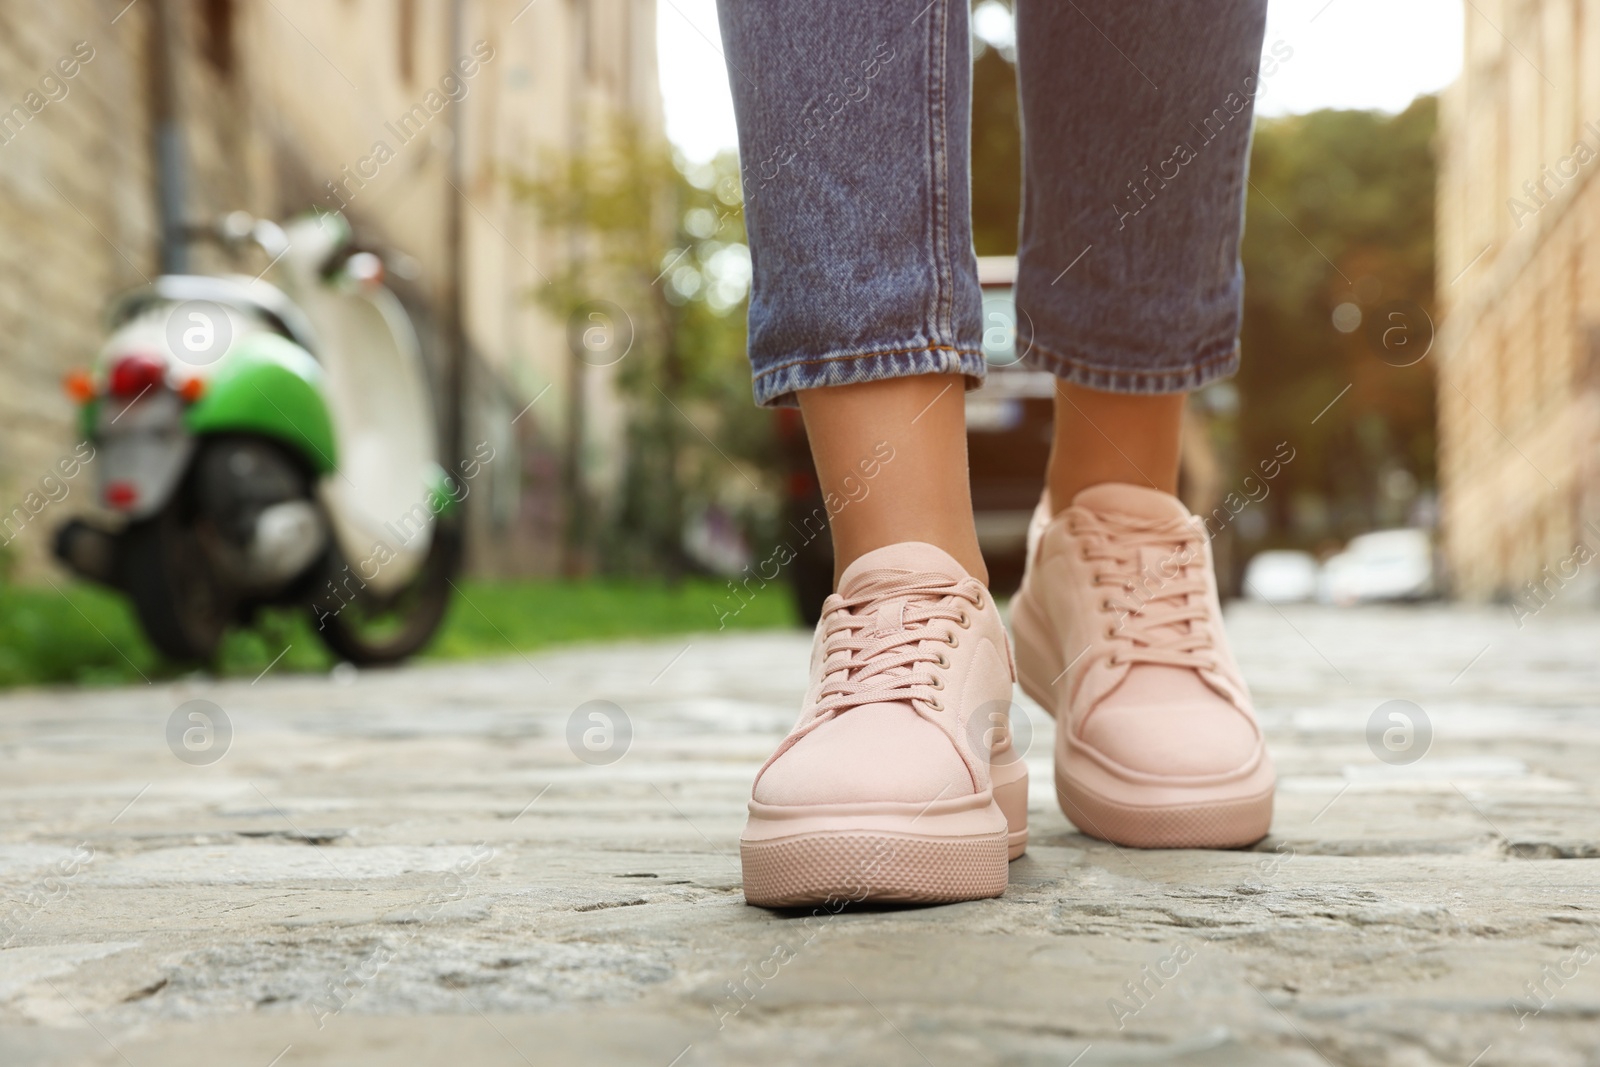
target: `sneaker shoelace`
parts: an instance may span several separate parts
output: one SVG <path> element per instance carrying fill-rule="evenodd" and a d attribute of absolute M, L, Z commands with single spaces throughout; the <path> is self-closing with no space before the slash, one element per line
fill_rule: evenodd
<path fill-rule="evenodd" d="M 955 628 L 966 629 L 972 624 L 967 604 L 980 609 L 984 604 L 982 588 L 972 579 L 958 579 L 932 572 L 910 573 L 888 569 L 864 572 L 853 584 L 852 596 L 835 595 L 826 611 L 823 639 L 825 674 L 815 711 L 819 718 L 871 703 L 920 701 L 935 712 L 944 710 L 937 692 L 945 687 L 940 671 L 950 665 L 943 648 L 930 647 L 935 642 L 953 647 L 960 643 Z M 878 629 L 884 605 L 898 601 L 897 628 Z"/>
<path fill-rule="evenodd" d="M 1131 516 L 1077 512 L 1069 522 L 1069 530 L 1080 539 L 1082 558 L 1094 565 L 1092 582 L 1096 587 L 1119 589 L 1120 595 L 1108 592 L 1098 605 L 1103 615 L 1121 617 L 1108 620 L 1101 633 L 1112 645 L 1108 661 L 1114 666 L 1144 663 L 1211 671 L 1217 668 L 1211 627 L 1203 625 L 1209 618 L 1203 539 L 1194 524 L 1179 520 L 1151 520 Z M 1162 550 L 1154 564 L 1148 564 L 1144 549 Z"/>

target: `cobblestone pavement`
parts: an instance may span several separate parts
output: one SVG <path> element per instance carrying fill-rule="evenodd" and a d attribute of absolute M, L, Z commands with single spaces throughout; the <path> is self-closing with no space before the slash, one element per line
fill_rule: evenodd
<path fill-rule="evenodd" d="M 872 1064 L 1515 1065 L 1600 1063 L 1600 617 L 1546 614 L 1517 631 L 1507 611 L 1447 607 L 1353 611 L 1249 605 L 1230 608 L 1230 626 L 1283 776 L 1273 834 L 1251 852 L 1132 852 L 1081 837 L 1059 813 L 1050 781 L 1051 722 L 1030 704 L 1033 838 L 1004 898 L 951 906 L 780 915 L 743 904 L 736 845 L 751 774 L 792 720 L 803 682 L 807 638 L 792 633 L 587 647 L 504 661 L 353 675 L 13 694 L 0 700 L 0 945 L 0 1063 L 113 1065 L 634 1064 L 650 1067 L 822 1061 Z"/>

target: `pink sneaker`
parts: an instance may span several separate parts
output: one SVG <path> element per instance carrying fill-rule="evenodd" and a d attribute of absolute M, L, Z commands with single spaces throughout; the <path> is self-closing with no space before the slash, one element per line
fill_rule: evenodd
<path fill-rule="evenodd" d="M 1052 519 L 1045 500 L 1030 531 L 1027 572 L 1011 609 L 1021 687 L 1057 719 L 1056 776 L 1058 799 L 1067 817 L 1085 834 L 1137 848 L 1238 847 L 1260 840 L 1270 828 L 1275 776 L 1248 694 L 1224 635 L 1209 543 L 1202 524 L 1171 494 L 1125 484 L 1105 484 L 1080 491 L 1070 508 Z"/>
<path fill-rule="evenodd" d="M 798 724 L 757 774 L 741 844 L 745 895 L 751 905 L 794 906 L 857 901 L 947 902 L 1001 895 L 1008 882 L 1008 861 L 1026 848 L 1027 767 L 1011 746 L 1008 718 L 1014 671 L 1002 620 L 985 588 L 946 553 L 930 544 L 907 542 L 872 551 L 852 564 L 826 603 L 815 636 L 811 683 Z"/>

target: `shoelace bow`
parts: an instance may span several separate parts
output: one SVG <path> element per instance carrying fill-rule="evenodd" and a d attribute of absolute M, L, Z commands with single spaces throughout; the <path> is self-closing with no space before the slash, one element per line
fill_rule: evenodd
<path fill-rule="evenodd" d="M 951 627 L 930 625 L 943 621 L 965 628 L 971 624 L 966 602 L 981 608 L 982 596 L 971 579 L 955 579 L 935 572 L 911 573 L 883 570 L 865 572 L 853 585 L 853 596 L 837 596 L 827 611 L 824 635 L 825 677 L 815 710 L 817 716 L 830 715 L 868 703 L 921 700 L 938 712 L 944 707 L 936 692 L 944 688 L 942 677 L 927 665 L 949 666 L 943 649 L 926 647 L 930 641 L 954 647 L 959 641 Z M 892 599 L 901 599 L 900 629 L 873 632 L 878 623 L 878 606 Z"/>
<path fill-rule="evenodd" d="M 1094 567 L 1093 584 L 1098 587 L 1119 587 L 1122 597 L 1107 593 L 1099 605 L 1103 614 L 1120 614 L 1120 619 L 1108 622 L 1102 632 L 1105 638 L 1117 643 L 1109 658 L 1112 665 L 1143 663 L 1212 670 L 1216 669 L 1212 632 L 1204 623 L 1210 614 L 1204 598 L 1208 588 L 1203 569 L 1203 541 L 1198 530 L 1189 522 L 1152 520 L 1123 515 L 1076 515 L 1069 528 L 1083 540 L 1083 560 L 1107 565 Z M 1142 548 L 1164 549 L 1154 565 L 1142 566 Z"/>

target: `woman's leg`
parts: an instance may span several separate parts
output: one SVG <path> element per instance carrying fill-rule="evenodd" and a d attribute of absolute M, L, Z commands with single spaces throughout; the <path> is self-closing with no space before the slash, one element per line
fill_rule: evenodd
<path fill-rule="evenodd" d="M 758 404 L 801 404 L 822 488 L 852 502 L 832 520 L 838 577 L 861 553 L 901 541 L 928 541 L 948 551 L 976 576 L 985 574 L 972 525 L 967 478 L 962 393 L 982 376 L 979 292 L 970 235 L 969 164 L 970 62 L 966 6 L 956 0 L 902 0 L 868 5 L 831 0 L 804 4 L 722 0 L 720 18 L 739 127 L 744 200 L 754 271 L 749 340 Z M 859 497 L 845 486 L 862 481 L 859 466 L 884 441 L 895 455 Z"/>
<path fill-rule="evenodd" d="M 1020 345 L 1032 363 L 1054 372 L 1068 386 L 1057 396 L 1057 432 L 1049 479 L 1054 509 L 1065 509 L 1078 491 L 1101 480 L 1145 484 L 1172 491 L 1182 404 L 1171 399 L 1235 371 L 1243 278 L 1238 256 L 1246 167 L 1266 7 L 1264 0 L 1197 5 L 1097 0 L 1062 6 L 1043 0 L 1019 0 L 1017 33 L 1025 136 L 1024 216 L 1020 255 Z"/>
<path fill-rule="evenodd" d="M 1024 132 L 1024 209 L 1019 268 L 1019 345 L 1027 361 L 1059 377 L 1048 499 L 1031 540 L 1029 566 L 1012 611 L 1020 682 L 1057 717 L 1056 779 L 1062 808 L 1082 831 L 1125 844 L 1152 847 L 1237 846 L 1261 838 L 1270 826 L 1274 778 L 1245 686 L 1225 640 L 1206 532 L 1175 497 L 1184 394 L 1236 369 L 1243 279 L 1239 256 L 1245 176 L 1266 0 L 1176 4 L 1139 0 L 1019 0 L 1017 33 Z"/>
<path fill-rule="evenodd" d="M 840 572 L 817 632 L 811 683 L 800 722 L 758 774 L 741 847 L 747 899 L 756 904 L 797 905 L 861 899 L 945 901 L 997 895 L 1007 884 L 1007 856 L 1021 853 L 1026 833 L 1026 773 L 1005 732 L 1012 683 L 1003 626 L 987 589 L 972 522 L 964 436 L 964 389 L 982 377 L 981 302 L 970 236 L 968 136 L 970 81 L 968 0 L 721 0 L 719 9 L 736 109 L 753 271 L 749 341 L 758 403 L 800 403 L 823 488 L 845 504 L 829 511 Z"/>

